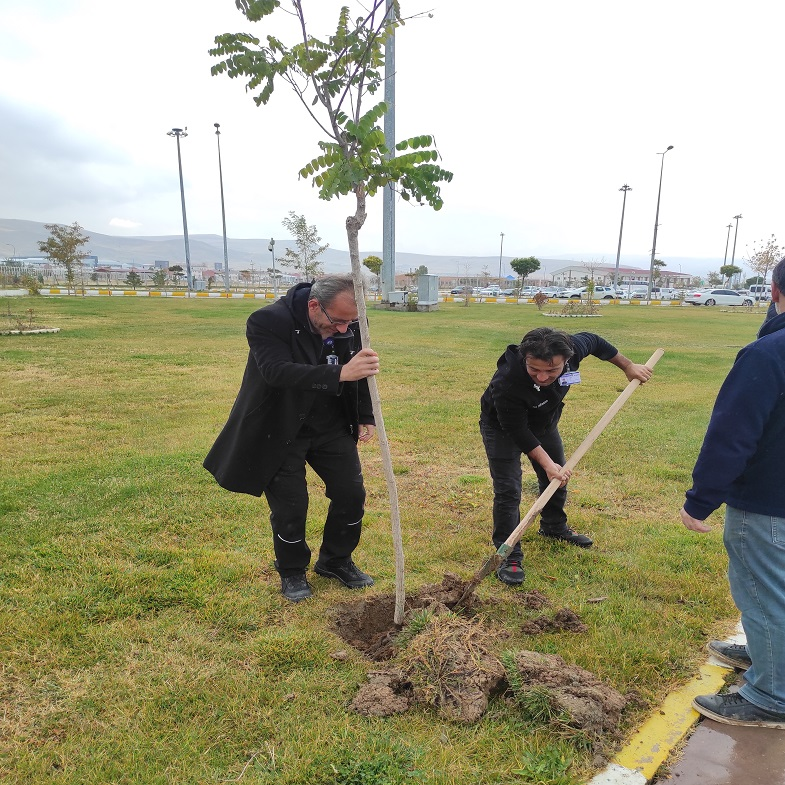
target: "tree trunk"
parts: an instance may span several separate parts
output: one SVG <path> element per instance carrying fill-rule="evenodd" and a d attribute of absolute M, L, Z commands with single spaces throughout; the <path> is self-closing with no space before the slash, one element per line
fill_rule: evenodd
<path fill-rule="evenodd" d="M 394 623 L 400 626 L 403 622 L 405 601 L 404 562 L 398 494 L 393 468 L 392 461 L 381 408 L 381 404 L 376 377 L 372 376 L 367 379 L 371 397 L 384 474 L 387 483 L 391 512 L 391 523 L 395 562 L 395 600 Z M 357 207 L 354 216 L 347 217 L 346 224 L 347 234 L 362 343 L 364 347 L 371 347 L 359 251 L 359 232 L 366 220 L 366 194 L 361 185 L 355 189 Z"/>

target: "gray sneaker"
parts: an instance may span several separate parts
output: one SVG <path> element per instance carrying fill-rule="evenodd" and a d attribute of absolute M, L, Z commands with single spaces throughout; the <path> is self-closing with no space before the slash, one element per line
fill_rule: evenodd
<path fill-rule="evenodd" d="M 496 570 L 496 575 L 499 580 L 507 585 L 517 586 L 523 583 L 525 578 L 525 574 L 520 558 L 512 557 L 507 557 Z"/>
<path fill-rule="evenodd" d="M 785 729 L 785 714 L 775 713 L 756 706 L 737 693 L 731 693 L 723 695 L 711 695 L 697 696 L 693 701 L 693 706 L 700 714 L 723 724 L 781 729 Z"/>
<path fill-rule="evenodd" d="M 717 659 L 723 663 L 742 670 L 747 670 L 751 665 L 751 659 L 745 645 L 728 643 L 716 640 L 712 640 L 707 645 L 708 651 Z"/>

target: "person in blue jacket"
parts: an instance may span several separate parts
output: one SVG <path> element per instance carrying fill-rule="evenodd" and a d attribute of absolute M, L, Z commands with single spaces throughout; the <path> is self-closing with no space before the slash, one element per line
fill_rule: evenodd
<path fill-rule="evenodd" d="M 741 621 L 746 637 L 746 646 L 710 641 L 709 649 L 731 663 L 747 669 L 742 687 L 734 694 L 697 696 L 692 704 L 700 714 L 726 724 L 785 729 L 785 486 L 781 462 L 785 439 L 785 258 L 774 267 L 771 286 L 776 315 L 761 326 L 758 339 L 740 350 L 719 392 L 693 473 L 693 482 L 680 513 L 683 524 L 692 531 L 705 532 L 712 530 L 704 521 L 725 502 L 724 544 L 729 558 L 728 577 L 732 597 L 741 614 Z"/>
<path fill-rule="evenodd" d="M 541 494 L 555 477 L 561 481 L 561 485 L 542 510 L 539 534 L 585 548 L 592 546 L 591 538 L 570 529 L 564 508 L 570 471 L 565 469 L 564 449 L 558 427 L 565 397 L 571 386 L 581 382 L 579 366 L 584 359 L 592 355 L 618 366 L 630 381 L 637 379 L 642 383 L 651 378 L 652 372 L 646 365 L 637 364 L 622 355 L 607 341 L 594 333 L 583 332 L 572 335 L 543 326 L 528 332 L 519 345 L 509 345 L 497 363 L 497 369 L 481 399 L 480 429 L 493 482 L 493 542 L 498 549 L 519 524 L 522 486 L 521 456 L 526 455 L 536 474 Z M 507 585 L 518 585 L 524 581 L 521 546 L 517 543 L 496 572 L 497 578 Z"/>

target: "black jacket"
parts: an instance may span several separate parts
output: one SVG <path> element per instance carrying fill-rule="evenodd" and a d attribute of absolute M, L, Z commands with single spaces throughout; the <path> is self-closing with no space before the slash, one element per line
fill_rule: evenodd
<path fill-rule="evenodd" d="M 497 363 L 497 369 L 481 399 L 481 421 L 487 425 L 507 433 L 523 453 L 527 454 L 541 444 L 536 434 L 542 434 L 557 423 L 564 405 L 563 400 L 571 387 L 559 384 L 561 377 L 548 386 L 538 387 L 527 372 L 519 355 L 517 345 L 509 345 Z M 577 371 L 582 360 L 591 354 L 603 360 L 611 360 L 618 352 L 616 348 L 598 335 L 586 332 L 570 335 L 575 353 L 567 363 L 563 372 Z"/>
<path fill-rule="evenodd" d="M 332 338 L 340 365 L 319 364 L 323 346 L 322 338 L 311 331 L 307 314 L 307 302 L 311 284 L 297 284 L 280 300 L 251 314 L 246 330 L 250 351 L 241 387 L 227 422 L 204 461 L 204 467 L 213 474 L 220 485 L 228 490 L 260 496 L 282 464 L 286 451 L 306 419 L 318 396 L 338 396 L 347 431 L 357 441 L 359 424 L 374 424 L 371 402 L 366 379 L 356 382 L 339 382 L 340 369 L 361 347 L 358 325 L 352 325 L 345 334 Z"/>

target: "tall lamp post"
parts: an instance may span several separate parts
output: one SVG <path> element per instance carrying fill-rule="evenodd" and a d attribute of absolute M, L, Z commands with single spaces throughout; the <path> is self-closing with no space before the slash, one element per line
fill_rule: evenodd
<path fill-rule="evenodd" d="M 618 282 L 619 272 L 620 254 L 622 239 L 623 227 L 626 203 L 627 192 L 633 189 L 626 184 L 618 190 L 623 191 L 623 205 L 621 217 L 620 231 L 617 252 L 614 279 L 614 289 L 618 288 L 619 280 Z"/>
<path fill-rule="evenodd" d="M 274 250 L 275 242 L 273 238 L 271 238 L 267 249 L 271 252 L 272 256 L 273 282 L 274 292 L 274 296 L 277 300 L 278 293 L 277 282 L 277 276 L 275 266 L 275 257 Z"/>
<path fill-rule="evenodd" d="M 727 253 L 729 245 L 729 241 L 730 231 L 734 224 L 730 224 L 726 226 L 728 230 L 726 240 L 726 245 L 724 259 L 723 266 L 727 264 Z"/>
<path fill-rule="evenodd" d="M 736 222 L 734 236 L 734 241 L 732 253 L 731 265 L 734 265 L 736 244 L 738 231 L 738 222 L 743 216 L 739 214 L 733 217 Z"/>
<path fill-rule="evenodd" d="M 504 234 L 502 231 L 500 234 L 500 250 L 499 273 L 499 285 L 501 289 L 502 277 L 502 256 L 503 244 Z"/>
<path fill-rule="evenodd" d="M 659 181 L 658 195 L 655 219 L 651 259 L 648 284 L 647 300 L 651 301 L 651 293 L 653 281 L 655 254 L 656 256 L 656 245 L 658 229 L 658 220 L 660 204 L 662 179 L 664 164 L 664 155 L 674 147 L 672 145 L 667 147 L 665 151 L 657 154 L 662 155 L 661 164 L 661 171 Z"/>
<path fill-rule="evenodd" d="M 176 137 L 181 199 L 184 237 L 185 256 L 186 266 L 187 287 L 189 294 L 192 288 L 192 282 L 190 260 L 190 255 L 185 203 L 183 181 L 180 146 L 180 137 L 185 138 L 187 135 L 187 129 L 174 128 L 166 135 Z"/>
<path fill-rule="evenodd" d="M 223 236 L 224 266 L 224 279 L 227 296 L 230 290 L 230 281 L 228 261 L 228 254 L 224 195 L 222 172 L 222 166 L 220 142 L 220 123 L 213 123 L 216 130 L 219 170 L 219 176 L 221 203 Z"/>

